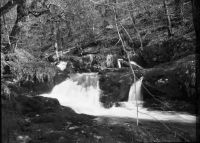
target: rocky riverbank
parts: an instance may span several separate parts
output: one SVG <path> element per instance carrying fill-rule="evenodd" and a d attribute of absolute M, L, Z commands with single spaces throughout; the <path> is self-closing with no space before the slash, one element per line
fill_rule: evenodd
<path fill-rule="evenodd" d="M 195 141 L 195 124 L 178 123 L 174 123 L 164 122 L 164 124 L 160 122 L 154 121 L 150 121 L 140 120 L 139 125 L 140 126 L 136 126 L 136 122 L 134 119 L 97 117 L 80 114 L 76 114 L 72 109 L 65 107 L 61 106 L 57 100 L 38 96 L 34 97 L 30 96 L 18 96 L 14 99 L 8 100 L 2 100 L 2 112 L 3 116 L 2 125 L 2 142 L 29 143 L 64 143 L 68 142 L 72 143 L 78 142 L 83 143 L 87 142 L 96 143 L 101 142 L 106 143 L 110 143 L 145 142 L 166 142 Z"/>

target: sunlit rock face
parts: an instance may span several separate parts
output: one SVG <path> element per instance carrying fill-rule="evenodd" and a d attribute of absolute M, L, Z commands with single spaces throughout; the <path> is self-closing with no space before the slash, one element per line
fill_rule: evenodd
<path fill-rule="evenodd" d="M 108 54 L 106 58 L 106 66 L 109 68 L 113 68 L 114 66 L 114 59 L 113 55 L 109 54 Z"/>

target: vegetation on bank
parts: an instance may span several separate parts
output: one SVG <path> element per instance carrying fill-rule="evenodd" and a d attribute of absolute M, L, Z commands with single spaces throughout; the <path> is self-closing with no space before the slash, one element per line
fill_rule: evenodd
<path fill-rule="evenodd" d="M 52 82 L 53 78 L 56 74 L 56 67 L 52 65 L 49 63 L 42 61 L 40 61 L 30 54 L 24 50 L 20 49 L 15 49 L 14 53 L 6 54 L 1 53 L 1 93 L 2 95 L 6 94 L 10 95 L 11 93 L 10 89 L 9 88 L 10 85 L 20 86 L 21 83 L 28 82 L 28 81 L 36 84 L 42 82 Z"/>

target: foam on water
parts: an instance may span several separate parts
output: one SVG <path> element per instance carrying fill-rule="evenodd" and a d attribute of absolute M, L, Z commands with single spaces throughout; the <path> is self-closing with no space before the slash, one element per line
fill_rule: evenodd
<path fill-rule="evenodd" d="M 175 112 L 157 111 L 150 111 L 146 108 L 142 107 L 142 99 L 140 91 L 143 77 L 137 81 L 131 86 L 129 94 L 129 98 L 127 102 L 121 102 L 119 107 L 114 106 L 108 109 L 103 107 L 100 101 L 101 90 L 99 88 L 99 77 L 97 73 L 87 73 L 85 74 L 73 74 L 63 82 L 59 84 L 54 87 L 51 93 L 47 94 L 42 94 L 41 96 L 54 98 L 58 99 L 61 105 L 65 106 L 70 107 L 77 113 L 81 113 L 90 115 L 101 116 L 107 116 L 124 117 L 137 118 L 137 105 L 138 103 L 138 111 L 139 111 L 138 115 L 139 119 L 155 120 L 155 118 L 158 120 L 174 121 L 181 122 L 191 122 L 191 123 L 196 121 L 196 117 L 188 114 L 183 114 Z M 137 98 L 137 104 L 136 102 Z"/>
<path fill-rule="evenodd" d="M 58 63 L 57 67 L 62 71 L 66 69 L 67 63 L 67 62 L 62 61 Z"/>

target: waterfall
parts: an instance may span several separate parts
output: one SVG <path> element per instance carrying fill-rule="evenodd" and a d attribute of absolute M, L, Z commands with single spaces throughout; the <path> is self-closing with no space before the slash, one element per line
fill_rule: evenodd
<path fill-rule="evenodd" d="M 130 87 L 128 102 L 130 102 L 134 104 L 137 102 L 135 101 L 142 102 L 141 87 L 142 82 L 143 78 L 142 76 L 139 80 L 132 84 L 131 89 Z"/>
<path fill-rule="evenodd" d="M 101 103 L 99 102 L 100 94 L 98 79 L 98 75 L 95 73 L 91 74 L 71 74 L 70 77 L 63 82 L 55 86 L 50 94 L 43 94 L 42 96 L 48 97 L 57 98 L 61 105 L 70 107 L 76 111 L 78 113 L 92 114 L 100 109 L 101 109 Z"/>
<path fill-rule="evenodd" d="M 138 106 L 138 115 L 139 119 L 155 120 L 154 116 L 159 120 L 166 120 L 184 122 L 195 122 L 196 120 L 195 116 L 190 115 L 186 114 L 157 111 L 150 111 L 146 108 L 142 107 L 142 98 L 140 93 L 142 81 L 143 77 L 141 78 L 132 85 L 130 89 L 128 101 L 124 102 L 121 102 L 119 107 L 114 106 L 108 109 L 103 107 L 100 100 L 101 91 L 99 87 L 99 77 L 97 73 L 86 73 L 82 74 L 71 74 L 69 79 L 68 78 L 63 82 L 55 86 L 52 91 L 48 94 L 43 94 L 39 96 L 41 96 L 53 98 L 57 98 L 61 105 L 69 107 L 73 109 L 76 113 L 81 114 L 79 113 L 97 116 L 127 117 L 132 118 L 137 118 L 137 110 L 135 102 L 136 102 L 136 98 L 140 106 Z"/>

